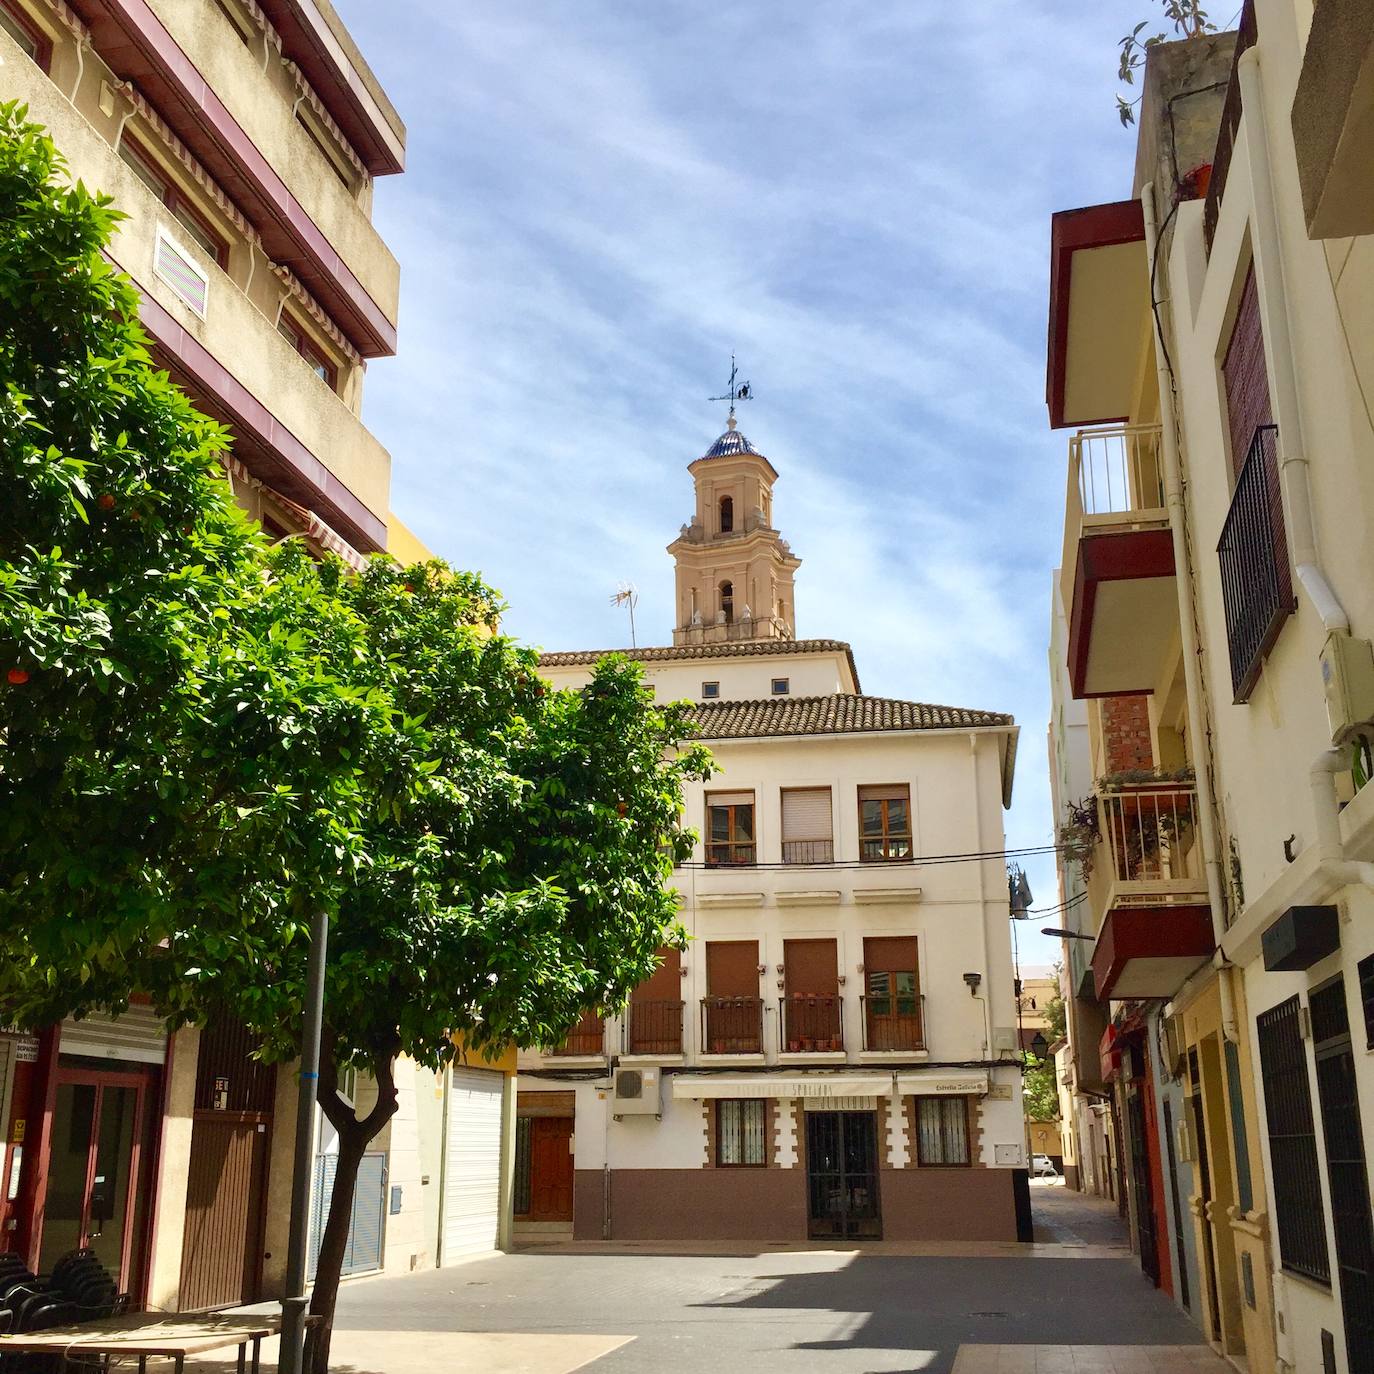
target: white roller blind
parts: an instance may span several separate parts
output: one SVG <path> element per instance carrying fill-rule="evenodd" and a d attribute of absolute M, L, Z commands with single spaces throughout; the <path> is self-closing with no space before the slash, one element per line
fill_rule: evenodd
<path fill-rule="evenodd" d="M 754 795 L 752 791 L 743 791 L 739 792 L 724 792 L 707 794 L 707 806 L 725 806 L 752 805 L 754 801 Z"/>
<path fill-rule="evenodd" d="M 832 838 L 831 792 L 829 788 L 785 790 L 782 795 L 782 828 L 784 841 L 828 840 Z"/>
<path fill-rule="evenodd" d="M 908 783 L 893 785 L 869 785 L 861 786 L 858 790 L 860 800 L 908 799 L 910 790 Z"/>
<path fill-rule="evenodd" d="M 116 1019 L 97 1012 L 83 1019 L 69 1017 L 61 1023 L 59 1046 L 60 1052 L 107 1059 L 160 1064 L 166 1061 L 167 1033 L 163 1023 L 147 1005 L 133 1004 Z"/>

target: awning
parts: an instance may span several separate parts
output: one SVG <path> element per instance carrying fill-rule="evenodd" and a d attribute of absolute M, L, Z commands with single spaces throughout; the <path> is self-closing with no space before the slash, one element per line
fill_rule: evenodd
<path fill-rule="evenodd" d="M 672 1096 L 676 1099 L 739 1098 L 775 1098 L 788 1099 L 874 1097 L 891 1095 L 892 1074 L 857 1073 L 853 1074 L 827 1073 L 823 1074 L 690 1075 L 672 1074 Z"/>
<path fill-rule="evenodd" d="M 986 1073 L 951 1070 L 930 1069 L 896 1074 L 897 1095 L 983 1095 L 989 1091 L 989 1081 Z"/>

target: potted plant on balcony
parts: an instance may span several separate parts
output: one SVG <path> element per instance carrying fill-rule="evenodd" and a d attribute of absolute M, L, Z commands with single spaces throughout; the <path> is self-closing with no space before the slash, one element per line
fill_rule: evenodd
<path fill-rule="evenodd" d="M 1091 875 L 1094 848 L 1101 838 L 1098 802 L 1095 794 L 1090 794 L 1081 800 L 1069 802 L 1066 807 L 1066 818 L 1058 828 L 1058 841 L 1066 859 L 1078 862 L 1084 881 Z"/>

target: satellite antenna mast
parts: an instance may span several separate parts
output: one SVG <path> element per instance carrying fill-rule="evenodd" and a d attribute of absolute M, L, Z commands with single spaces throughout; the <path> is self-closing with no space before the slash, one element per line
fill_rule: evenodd
<path fill-rule="evenodd" d="M 727 424 L 730 429 L 735 429 L 735 407 L 737 402 L 753 399 L 752 384 L 748 381 L 737 384 L 738 372 L 735 355 L 732 350 L 731 370 L 728 390 L 724 395 L 708 398 L 712 401 L 730 401 L 730 406 Z"/>
<path fill-rule="evenodd" d="M 634 612 L 639 598 L 638 590 L 632 582 L 620 582 L 617 592 L 609 599 L 613 606 L 624 606 L 628 608 L 632 648 L 637 647 L 635 632 Z"/>

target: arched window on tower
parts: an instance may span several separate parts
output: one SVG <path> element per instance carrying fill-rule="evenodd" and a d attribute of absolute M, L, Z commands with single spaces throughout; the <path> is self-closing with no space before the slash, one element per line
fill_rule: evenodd
<path fill-rule="evenodd" d="M 729 496 L 725 496 L 720 499 L 719 506 L 719 532 L 723 534 L 733 532 L 733 499 Z"/>
<path fill-rule="evenodd" d="M 733 585 L 731 581 L 725 581 L 720 584 L 720 609 L 725 624 L 732 624 L 734 619 L 733 594 Z"/>

